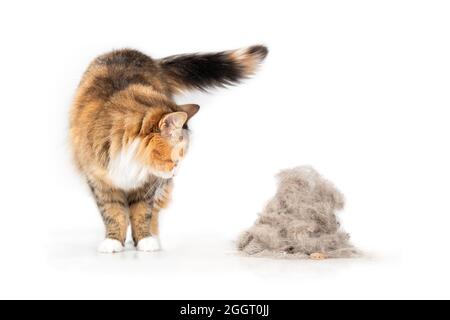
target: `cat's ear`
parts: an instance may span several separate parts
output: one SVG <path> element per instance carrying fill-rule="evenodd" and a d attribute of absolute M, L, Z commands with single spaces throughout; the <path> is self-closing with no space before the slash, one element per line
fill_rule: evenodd
<path fill-rule="evenodd" d="M 174 112 L 167 114 L 163 116 L 159 123 L 159 127 L 162 133 L 169 133 L 174 130 L 182 128 L 186 122 L 188 118 L 188 114 L 185 112 L 179 111 L 181 112 Z"/>
<path fill-rule="evenodd" d="M 187 119 L 189 120 L 191 118 L 199 111 L 200 107 L 199 105 L 195 104 L 186 104 L 184 105 L 178 105 L 178 110 L 182 111 L 186 113 L 188 117 Z"/>

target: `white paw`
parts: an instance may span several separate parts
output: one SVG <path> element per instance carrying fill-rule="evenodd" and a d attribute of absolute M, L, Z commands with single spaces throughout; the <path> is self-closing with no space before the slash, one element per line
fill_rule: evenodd
<path fill-rule="evenodd" d="M 103 240 L 102 243 L 101 243 L 98 248 L 98 252 L 103 253 L 118 253 L 123 251 L 125 249 L 124 248 L 120 241 L 112 239 L 107 239 Z"/>
<path fill-rule="evenodd" d="M 161 249 L 161 247 L 160 242 L 158 237 L 148 237 L 142 239 L 138 242 L 137 249 L 139 251 L 147 252 L 151 252 L 160 251 Z"/>

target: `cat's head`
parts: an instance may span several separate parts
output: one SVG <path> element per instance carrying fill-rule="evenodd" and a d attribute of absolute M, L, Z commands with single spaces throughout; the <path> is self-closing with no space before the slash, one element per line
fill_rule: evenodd
<path fill-rule="evenodd" d="M 169 179 L 175 175 L 179 165 L 186 155 L 189 145 L 189 131 L 187 128 L 187 122 L 199 111 L 199 106 L 193 104 L 177 106 L 177 111 L 162 114 L 157 122 L 155 122 L 152 134 L 147 146 L 145 146 L 146 154 L 146 162 L 152 174 L 161 178 Z"/>

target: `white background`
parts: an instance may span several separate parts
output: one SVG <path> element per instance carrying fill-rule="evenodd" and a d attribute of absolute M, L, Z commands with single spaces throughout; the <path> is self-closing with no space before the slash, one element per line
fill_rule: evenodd
<path fill-rule="evenodd" d="M 1 215 L 0 298 L 221 298 L 225 299 L 258 298 L 449 298 L 450 203 L 449 198 L 450 18 L 449 1 L 223 1 L 3 1 L 0 5 L 1 156 L 0 161 Z M 102 239 L 103 227 L 90 193 L 71 165 L 67 140 L 68 108 L 81 75 L 92 58 L 114 48 L 133 47 L 158 58 L 177 53 L 231 49 L 259 43 L 267 44 L 272 51 L 257 76 L 234 88 L 215 90 L 209 94 L 191 93 L 178 98 L 178 102 L 197 103 L 203 107 L 191 124 L 194 135 L 191 151 L 176 179 L 174 202 L 164 214 L 162 229 L 163 253 L 141 255 L 132 250 L 113 256 L 98 255 L 95 248 Z M 341 216 L 345 229 L 350 232 L 354 243 L 368 254 L 365 259 L 316 262 L 308 261 L 278 261 L 237 257 L 232 242 L 241 231 L 250 226 L 275 189 L 274 174 L 281 169 L 309 163 L 337 185 L 346 194 L 347 206 Z"/>

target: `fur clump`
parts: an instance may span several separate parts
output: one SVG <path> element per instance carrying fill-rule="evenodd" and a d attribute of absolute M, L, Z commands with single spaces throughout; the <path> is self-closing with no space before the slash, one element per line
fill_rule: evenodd
<path fill-rule="evenodd" d="M 283 258 L 309 258 L 313 259 L 336 258 L 348 258 L 361 255 L 359 251 L 352 246 L 349 240 L 349 235 L 340 229 L 340 225 L 335 212 L 344 208 L 344 197 L 334 186 L 333 184 L 322 177 L 312 167 L 304 166 L 280 172 L 277 177 L 279 181 L 277 193 L 268 203 L 253 227 L 243 233 L 238 241 L 238 250 L 247 255 L 252 256 Z"/>

